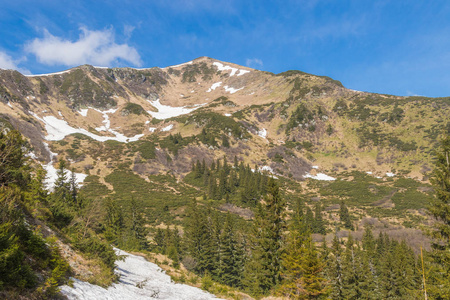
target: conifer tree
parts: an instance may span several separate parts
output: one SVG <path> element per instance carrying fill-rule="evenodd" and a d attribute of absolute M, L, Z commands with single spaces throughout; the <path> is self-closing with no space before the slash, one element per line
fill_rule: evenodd
<path fill-rule="evenodd" d="M 243 262 L 244 254 L 243 249 L 236 235 L 236 231 L 234 223 L 229 213 L 226 218 L 226 221 L 220 237 L 221 242 L 220 247 L 220 260 L 218 268 L 218 272 L 219 281 L 230 286 L 237 287 L 241 285 L 241 280 L 243 269 Z"/>
<path fill-rule="evenodd" d="M 211 233 L 208 226 L 206 214 L 199 209 L 195 199 L 193 199 L 188 208 L 187 212 L 187 216 L 185 220 L 185 228 L 184 241 L 187 253 L 191 257 L 195 260 L 194 271 L 201 275 L 208 271 L 210 274 L 214 267 L 213 258 L 214 254 L 213 251 L 213 247 L 211 244 Z"/>
<path fill-rule="evenodd" d="M 326 234 L 326 232 L 324 222 L 322 215 L 322 207 L 320 203 L 316 203 L 315 208 L 315 214 L 313 224 L 313 232 L 316 233 L 322 234 Z"/>
<path fill-rule="evenodd" d="M 285 229 L 285 203 L 280 195 L 278 186 L 274 179 L 270 179 L 268 185 L 268 195 L 265 199 L 266 204 L 263 206 L 258 204 L 258 208 L 254 222 L 253 237 L 251 245 L 251 260 L 246 264 L 245 275 L 245 284 L 252 293 L 259 294 L 265 294 L 273 287 L 281 282 L 281 259 L 283 248 L 283 233 Z"/>
<path fill-rule="evenodd" d="M 106 198 L 104 201 L 104 205 L 106 212 L 104 222 L 104 230 L 106 239 L 111 242 L 119 243 L 121 239 L 122 233 L 124 229 L 124 219 L 121 208 L 117 204 L 115 201 L 110 198 Z"/>
<path fill-rule="evenodd" d="M 433 245 L 432 255 L 434 260 L 432 279 L 429 283 L 430 292 L 435 298 L 450 299 L 450 266 L 450 135 L 447 135 L 441 142 L 439 149 L 436 152 L 436 157 L 435 168 L 431 178 L 431 182 L 435 190 L 435 195 L 434 200 L 431 204 L 430 211 L 433 216 L 439 221 L 435 223 L 436 230 L 433 237 L 437 240 Z"/>
<path fill-rule="evenodd" d="M 136 200 L 131 196 L 130 207 L 130 227 L 129 227 L 131 234 L 131 248 L 137 248 L 137 250 L 144 249 L 147 247 L 146 232 L 144 225 L 144 220 L 142 214 L 142 210 Z"/>
<path fill-rule="evenodd" d="M 339 214 L 341 222 L 342 222 L 345 228 L 352 230 L 354 230 L 353 224 L 352 224 L 349 212 L 347 207 L 343 201 L 341 201 L 340 206 Z"/>

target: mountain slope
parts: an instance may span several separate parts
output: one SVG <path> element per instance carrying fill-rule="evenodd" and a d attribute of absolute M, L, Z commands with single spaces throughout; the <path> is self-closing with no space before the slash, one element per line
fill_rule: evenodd
<path fill-rule="evenodd" d="M 0 98 L 1 124 L 11 124 L 28 138 L 33 150 L 30 155 L 45 166 L 48 173 L 55 174 L 55 161 L 62 158 L 69 161 L 80 182 L 85 178 L 83 190 L 86 196 L 94 198 L 109 196 L 126 203 L 131 193 L 147 206 L 147 221 L 151 224 L 178 222 L 182 219 L 187 196 L 200 196 L 208 192 L 204 186 L 194 184 L 187 175 L 197 161 L 205 161 L 206 166 L 225 157 L 231 162 L 236 158 L 255 169 L 275 174 L 285 185 L 285 192 L 290 201 L 303 196 L 312 206 L 317 199 L 330 212 L 328 219 L 330 232 L 336 223 L 336 204 L 343 200 L 350 204 L 355 222 L 369 216 L 384 218 L 394 215 L 391 224 L 419 224 L 424 217 L 422 212 L 430 192 L 427 180 L 434 149 L 440 134 L 450 131 L 449 112 L 450 98 L 403 97 L 368 93 L 346 89 L 340 82 L 324 76 L 317 76 L 298 71 L 273 74 L 203 57 L 184 64 L 161 69 L 99 68 L 86 65 L 55 74 L 24 76 L 16 71 L 0 70 Z M 236 194 L 230 201 L 235 205 L 242 205 Z M 398 179 L 414 178 L 399 185 Z M 330 181 L 315 181 L 307 178 L 326 179 Z M 152 193 L 153 201 L 146 198 L 147 193 Z M 365 201 L 361 195 L 369 195 Z"/>

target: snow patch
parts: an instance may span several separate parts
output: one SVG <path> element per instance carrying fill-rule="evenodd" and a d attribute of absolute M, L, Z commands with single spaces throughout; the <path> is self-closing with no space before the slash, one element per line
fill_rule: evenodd
<path fill-rule="evenodd" d="M 220 71 L 224 71 L 231 70 L 230 77 L 234 75 L 235 75 L 235 74 L 239 69 L 228 66 L 224 66 L 223 64 L 218 62 L 214 62 L 213 65 L 217 66 L 218 70 Z"/>
<path fill-rule="evenodd" d="M 168 126 L 161 129 L 161 131 L 166 132 L 171 130 L 171 128 L 172 130 L 174 126 L 175 125 L 172 124 L 168 125 Z"/>
<path fill-rule="evenodd" d="M 259 166 L 259 171 L 263 172 L 266 171 L 272 174 L 272 178 L 277 179 L 279 178 L 277 176 L 273 176 L 276 174 L 273 169 L 269 166 L 261 166 L 260 168 Z"/>
<path fill-rule="evenodd" d="M 322 173 L 317 173 L 317 175 L 311 175 L 310 173 L 306 173 L 303 177 L 305 178 L 309 178 L 317 180 L 326 181 L 333 181 L 337 179 Z"/>
<path fill-rule="evenodd" d="M 172 117 L 176 117 L 185 114 L 187 114 L 193 111 L 206 104 L 198 104 L 191 107 L 183 106 L 185 107 L 173 107 L 161 104 L 159 98 L 155 101 L 146 100 L 159 111 L 155 112 L 151 111 L 147 111 L 151 116 L 157 119 L 167 119 Z"/>
<path fill-rule="evenodd" d="M 266 138 L 267 136 L 267 130 L 265 128 L 261 128 L 263 129 L 259 130 L 257 134 L 259 134 L 257 135 L 263 138 Z"/>
<path fill-rule="evenodd" d="M 238 74 L 237 75 L 237 76 L 241 76 L 245 74 L 251 72 L 247 70 L 240 69 Z"/>
<path fill-rule="evenodd" d="M 57 155 L 57 153 L 53 153 L 50 149 L 48 144 L 44 142 L 44 146 L 49 153 L 50 153 L 50 157 L 49 158 L 50 160 L 48 164 L 44 165 L 42 165 L 43 167 L 46 171 L 46 177 L 44 181 L 45 188 L 49 191 L 53 191 L 54 185 L 57 179 L 57 171 L 58 171 L 53 165 L 53 160 Z M 82 183 L 83 183 L 87 175 L 82 173 L 75 173 L 76 183 L 80 185 Z M 65 170 L 65 175 L 68 179 L 72 177 L 72 172 L 66 169 Z"/>
<path fill-rule="evenodd" d="M 319 166 L 312 166 L 312 169 L 319 169 Z"/>
<path fill-rule="evenodd" d="M 10 101 L 8 101 L 7 105 L 11 108 L 13 108 L 13 107 Z"/>
<path fill-rule="evenodd" d="M 79 109 L 81 110 L 77 112 L 84 117 L 86 117 L 88 112 L 88 109 Z"/>
<path fill-rule="evenodd" d="M 189 65 L 193 63 L 193 61 L 190 61 L 188 62 L 176 65 L 168 66 L 169 67 L 165 67 L 162 69 L 172 68 L 181 67 L 179 66 Z"/>
<path fill-rule="evenodd" d="M 224 116 L 230 117 L 233 116 L 229 113 L 225 113 Z"/>
<path fill-rule="evenodd" d="M 102 142 L 109 140 L 113 140 L 126 143 L 136 141 L 140 139 L 144 134 L 139 134 L 132 137 L 128 137 L 109 128 L 110 122 L 107 117 L 103 122 L 105 125 L 98 128 L 97 130 L 102 130 L 107 131 L 115 135 L 114 137 L 102 136 L 92 133 L 82 128 L 76 128 L 72 127 L 64 120 L 59 119 L 53 116 L 46 116 L 41 118 L 32 112 L 30 112 L 35 118 L 43 122 L 45 126 L 47 133 L 46 140 L 53 141 L 58 141 L 64 139 L 68 135 L 76 133 L 80 133 L 92 138 L 93 139 Z M 104 118 L 108 114 L 116 110 L 110 110 L 105 112 L 104 113 Z"/>
<path fill-rule="evenodd" d="M 155 132 L 156 128 L 154 127 L 149 127 L 149 131 L 151 132 Z"/>
<path fill-rule="evenodd" d="M 388 172 L 387 171 L 386 176 L 391 177 L 395 177 L 393 176 L 397 175 L 391 172 Z"/>
<path fill-rule="evenodd" d="M 371 175 L 374 173 L 369 171 L 367 172 L 366 173 L 366 174 Z"/>
<path fill-rule="evenodd" d="M 208 93 L 216 89 L 216 88 L 221 86 L 222 82 L 218 82 L 211 85 L 211 87 L 205 92 L 209 92 Z"/>
<path fill-rule="evenodd" d="M 58 111 L 58 115 L 63 118 L 64 118 L 61 112 L 62 111 Z"/>
<path fill-rule="evenodd" d="M 208 293 L 198 288 L 172 282 L 171 277 L 155 264 L 149 262 L 142 257 L 128 253 L 119 249 L 115 248 L 116 254 L 121 255 L 126 255 L 125 261 L 116 261 L 117 268 L 114 272 L 120 276 L 119 282 L 114 284 L 106 289 L 89 283 L 74 279 L 73 287 L 65 285 L 61 287 L 61 292 L 70 299 L 97 299 L 120 300 L 132 300 L 151 299 L 155 298 L 162 299 L 174 299 L 201 300 L 218 299 L 213 295 Z"/>
<path fill-rule="evenodd" d="M 243 89 L 245 87 L 243 87 L 239 89 L 231 88 L 233 87 L 224 86 L 224 88 L 226 92 L 230 92 L 230 94 L 236 93 L 238 91 Z"/>
<path fill-rule="evenodd" d="M 228 66 L 224 66 L 222 63 L 216 62 L 214 62 L 213 65 L 215 65 L 218 69 L 220 71 L 226 71 L 231 70 L 230 77 L 234 76 L 236 74 L 237 72 L 237 75 L 237 76 L 241 76 L 245 74 L 250 72 L 251 71 L 240 69 L 234 68 L 227 65 Z"/>
<path fill-rule="evenodd" d="M 72 69 L 68 69 L 70 70 L 67 70 L 59 72 L 43 74 L 37 74 L 33 75 L 35 74 L 24 75 L 24 76 L 29 77 L 48 76 L 59 75 L 67 73 L 71 71 L 72 71 Z"/>
<path fill-rule="evenodd" d="M 33 159 L 37 159 L 37 157 L 34 152 L 29 151 L 31 152 L 28 153 L 24 155 L 27 157 L 29 157 Z"/>

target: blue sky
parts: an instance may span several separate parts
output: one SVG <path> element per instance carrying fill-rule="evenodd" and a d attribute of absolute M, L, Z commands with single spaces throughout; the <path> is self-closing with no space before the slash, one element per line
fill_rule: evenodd
<path fill-rule="evenodd" d="M 0 12 L 0 68 L 13 68 L 25 73 L 39 74 L 59 71 L 83 64 L 116 67 L 163 67 L 188 61 L 201 56 L 208 56 L 217 59 L 276 73 L 294 69 L 318 75 L 325 75 L 341 81 L 348 88 L 365 91 L 399 95 L 450 96 L 450 1 L 443 0 L 425 1 L 398 0 L 386 1 L 364 0 L 299 0 L 295 1 L 201 0 L 121 0 L 95 1 L 73 0 L 22 0 L 8 1 L 4 0 Z"/>

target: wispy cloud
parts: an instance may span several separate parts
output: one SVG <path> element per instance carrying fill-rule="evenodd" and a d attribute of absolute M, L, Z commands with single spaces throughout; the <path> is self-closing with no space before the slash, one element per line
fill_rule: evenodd
<path fill-rule="evenodd" d="M 35 39 L 28 43 L 25 48 L 27 52 L 35 55 L 40 63 L 51 65 L 59 65 L 72 66 L 84 64 L 90 64 L 100 66 L 113 66 L 123 62 L 128 62 L 135 66 L 139 66 L 142 64 L 140 56 L 136 49 L 126 44 L 116 44 L 113 29 L 97 30 L 88 30 L 87 28 L 81 27 L 80 29 L 81 33 L 78 40 L 74 41 L 67 40 L 53 35 L 44 29 L 44 37 Z"/>
<path fill-rule="evenodd" d="M 4 52 L 1 52 L 0 50 L 0 69 L 8 69 L 20 71 L 22 73 L 26 74 L 30 74 L 30 71 L 26 69 L 21 68 L 17 65 L 23 60 L 15 60 L 10 56 Z"/>
<path fill-rule="evenodd" d="M 261 59 L 255 58 L 249 59 L 251 58 L 247 58 L 246 61 L 246 66 L 248 67 L 255 68 L 259 67 L 259 68 L 263 67 L 263 61 Z"/>

